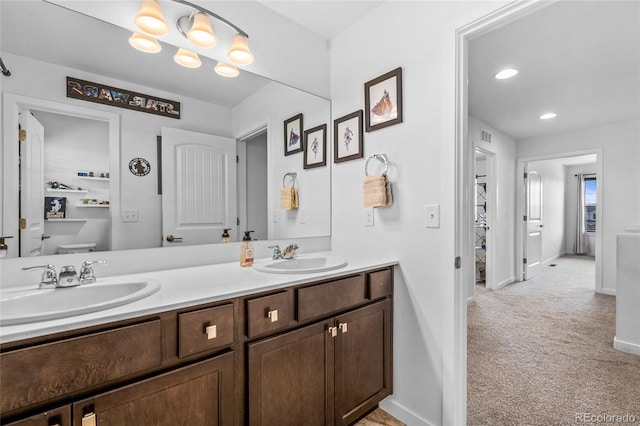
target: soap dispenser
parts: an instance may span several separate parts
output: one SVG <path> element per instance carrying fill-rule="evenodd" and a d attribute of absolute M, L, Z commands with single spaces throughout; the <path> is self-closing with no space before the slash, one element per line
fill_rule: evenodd
<path fill-rule="evenodd" d="M 224 228 L 221 238 L 221 243 L 228 243 L 230 240 L 230 236 L 228 232 L 231 229 L 229 228 L 225 229 Z"/>
<path fill-rule="evenodd" d="M 241 245 L 240 260 L 240 266 L 244 267 L 253 265 L 254 260 L 254 252 L 253 245 L 250 234 L 255 231 L 245 231 L 244 234 L 243 241 Z"/>

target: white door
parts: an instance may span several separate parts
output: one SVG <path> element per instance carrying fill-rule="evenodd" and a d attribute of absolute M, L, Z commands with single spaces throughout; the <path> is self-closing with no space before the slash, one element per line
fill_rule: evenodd
<path fill-rule="evenodd" d="M 20 125 L 24 136 L 20 138 L 20 179 L 21 183 L 20 210 L 21 225 L 20 236 L 20 256 L 25 257 L 42 255 L 44 251 L 44 138 L 44 129 L 41 123 L 36 120 L 29 110 L 22 110 L 20 114 Z"/>
<path fill-rule="evenodd" d="M 523 262 L 524 266 L 524 280 L 529 279 L 537 274 L 541 271 L 542 259 L 543 215 L 543 191 L 542 178 L 539 173 L 535 171 L 527 172 L 526 179 L 526 215 L 527 235 L 525 243 L 524 254 L 526 262 Z"/>
<path fill-rule="evenodd" d="M 220 242 L 224 227 L 235 229 L 236 216 L 236 143 L 235 139 L 170 128 L 162 127 L 162 190 L 163 246 L 204 244 Z"/>

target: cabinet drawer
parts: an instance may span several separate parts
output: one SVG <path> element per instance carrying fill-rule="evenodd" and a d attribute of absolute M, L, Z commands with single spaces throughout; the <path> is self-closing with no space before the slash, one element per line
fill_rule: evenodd
<path fill-rule="evenodd" d="M 366 301 L 365 275 L 359 275 L 357 276 L 330 282 L 297 289 L 297 299 L 298 321 L 303 321 L 312 318 L 338 311 L 362 304 Z"/>
<path fill-rule="evenodd" d="M 247 336 L 250 338 L 264 333 L 278 330 L 288 326 L 292 319 L 292 308 L 288 291 L 247 300 L 246 302 L 247 318 Z"/>
<path fill-rule="evenodd" d="M 369 293 L 369 299 L 374 300 L 376 299 L 390 296 L 392 293 L 392 270 L 389 269 L 385 270 L 374 272 L 368 274 Z"/>
<path fill-rule="evenodd" d="M 233 304 L 230 304 L 179 314 L 178 319 L 179 347 L 178 354 L 180 358 L 232 344 L 234 333 L 234 313 Z"/>
<path fill-rule="evenodd" d="M 148 322 L 122 327 L 115 329 L 3 353 L 0 356 L 0 363 L 2 367 L 2 391 L 0 395 L 1 412 L 6 413 L 119 379 L 160 365 L 162 361 L 161 330 L 161 320 L 153 320 Z"/>

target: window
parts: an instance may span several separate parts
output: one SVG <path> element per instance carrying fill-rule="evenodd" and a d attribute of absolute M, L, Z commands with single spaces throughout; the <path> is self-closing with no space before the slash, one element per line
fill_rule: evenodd
<path fill-rule="evenodd" d="M 596 232 L 596 207 L 597 203 L 596 196 L 597 185 L 597 181 L 595 177 L 586 177 L 584 180 L 584 189 L 585 211 L 585 228 L 586 232 Z"/>

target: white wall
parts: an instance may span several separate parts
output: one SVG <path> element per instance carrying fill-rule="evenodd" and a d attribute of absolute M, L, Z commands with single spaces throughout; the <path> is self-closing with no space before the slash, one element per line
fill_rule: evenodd
<path fill-rule="evenodd" d="M 602 275 L 603 291 L 615 294 L 616 282 L 616 235 L 632 225 L 639 224 L 638 213 L 640 206 L 640 167 L 640 121 L 633 120 L 598 127 L 581 129 L 573 131 L 518 141 L 518 157 L 523 158 L 594 149 L 602 149 L 602 172 L 599 183 L 603 194 L 601 204 L 602 242 Z"/>
<path fill-rule="evenodd" d="M 566 186 L 565 182 L 566 176 L 565 167 L 557 161 L 533 161 L 528 163 L 528 172 L 538 172 L 542 180 L 542 223 L 544 227 L 542 230 L 542 254 L 541 259 L 544 265 L 561 255 L 565 253 L 565 232 Z"/>
<path fill-rule="evenodd" d="M 491 264 L 493 268 L 492 275 L 492 280 L 496 285 L 501 286 L 513 282 L 516 276 L 515 271 L 515 229 L 516 223 L 515 219 L 516 201 L 516 142 L 513 138 L 473 117 L 469 117 L 468 129 L 468 138 L 474 146 L 495 154 L 495 175 L 497 190 L 495 202 L 497 207 L 492 216 L 494 220 L 491 224 L 490 235 L 492 240 L 494 260 Z M 482 141 L 480 135 L 482 129 L 489 131 L 492 135 L 492 140 L 490 144 Z"/>
<path fill-rule="evenodd" d="M 453 353 L 454 260 L 455 140 L 455 30 L 504 5 L 500 2 L 425 2 L 394 1 L 383 3 L 331 41 L 331 85 L 332 115 L 334 119 L 364 107 L 363 84 L 399 66 L 403 69 L 404 123 L 364 134 L 364 158 L 333 165 L 332 194 L 332 247 L 342 252 L 394 252 L 401 262 L 395 278 L 394 322 L 394 394 L 382 406 L 407 424 L 417 425 L 450 423 L 454 408 L 442 396 L 451 392 Z M 364 227 L 361 189 L 366 159 L 373 154 L 386 153 L 390 162 L 389 174 L 394 196 L 393 206 L 374 211 L 375 227 Z M 424 204 L 440 204 L 440 228 L 424 228 Z"/>
<path fill-rule="evenodd" d="M 266 124 L 268 128 L 268 167 L 270 171 L 269 182 L 269 239 L 280 239 L 330 235 L 331 197 L 329 185 L 331 180 L 332 142 L 328 123 L 330 104 L 328 100 L 276 83 L 270 83 L 233 109 L 233 137 L 241 138 Z M 303 152 L 284 156 L 284 121 L 300 113 L 303 113 L 303 125 L 306 130 L 327 123 L 327 166 L 303 170 Z M 280 191 L 283 186 L 283 176 L 289 172 L 297 173 L 296 184 L 299 194 L 299 208 L 291 210 L 280 209 Z M 291 181 L 287 178 L 287 185 Z"/>
<path fill-rule="evenodd" d="M 575 175 L 579 173 L 584 174 L 597 174 L 597 169 L 595 164 L 590 165 L 585 165 L 566 167 L 566 187 L 565 191 L 566 195 L 566 214 L 565 221 L 566 225 L 565 236 L 565 252 L 569 254 L 575 254 L 576 244 L 577 212 L 578 207 L 577 184 L 577 178 Z M 594 233 L 587 233 L 587 246 L 588 248 L 587 255 L 591 256 L 595 256 L 596 240 Z"/>

